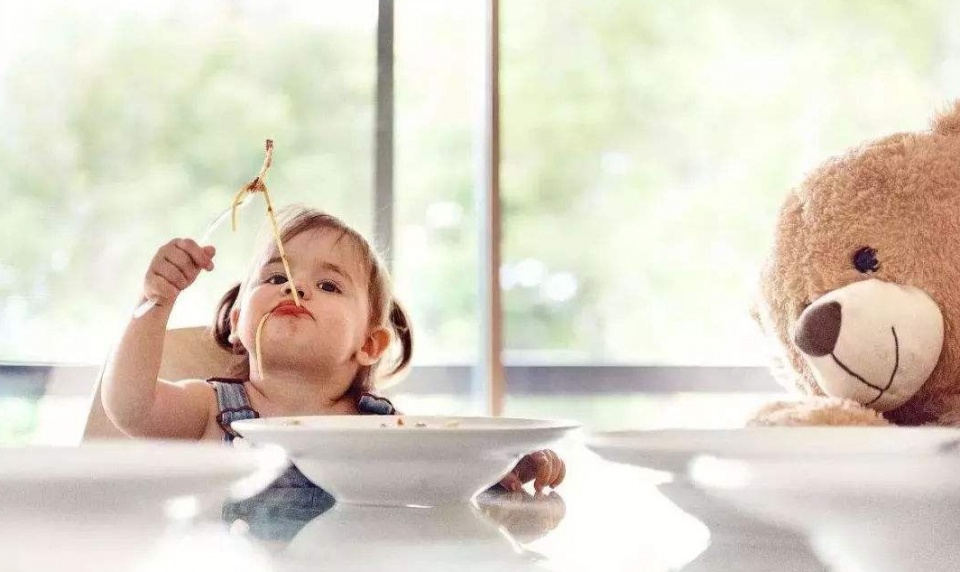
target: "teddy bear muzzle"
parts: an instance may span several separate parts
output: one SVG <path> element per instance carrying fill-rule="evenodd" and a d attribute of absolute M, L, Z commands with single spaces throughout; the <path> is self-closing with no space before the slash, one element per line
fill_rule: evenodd
<path fill-rule="evenodd" d="M 867 279 L 834 290 L 818 299 L 801 314 L 794 330 L 793 341 L 809 366 L 818 384 L 826 395 L 851 399 L 879 411 L 887 411 L 897 408 L 916 394 L 933 371 L 939 359 L 942 348 L 944 332 L 943 318 L 938 305 L 927 293 L 918 288 L 875 279 Z"/>

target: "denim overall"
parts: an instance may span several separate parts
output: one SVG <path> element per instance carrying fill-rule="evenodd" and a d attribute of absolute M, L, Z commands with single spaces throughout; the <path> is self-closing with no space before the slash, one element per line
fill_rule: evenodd
<path fill-rule="evenodd" d="M 215 378 L 206 380 L 215 389 L 218 405 L 217 421 L 223 432 L 223 443 L 232 444 L 233 440 L 239 436 L 229 425 L 236 420 L 259 418 L 259 413 L 253 409 L 246 393 L 243 380 L 228 378 Z M 364 392 L 357 403 L 360 414 L 373 415 L 392 415 L 396 413 L 394 406 L 388 399 Z M 316 487 L 292 465 L 271 487 Z"/>
<path fill-rule="evenodd" d="M 264 491 L 248 499 L 225 503 L 222 510 L 222 518 L 229 523 L 239 518 L 247 521 L 255 535 L 278 540 L 284 539 L 289 540 L 306 522 L 332 507 L 335 501 L 331 495 L 307 479 L 296 467 L 292 465 Z M 235 420 L 259 418 L 259 413 L 251 407 L 242 380 L 229 378 L 211 378 L 206 381 L 215 389 L 219 410 L 217 421 L 223 432 L 223 442 L 230 445 L 239 435 L 229 427 Z M 391 415 L 396 413 L 394 406 L 385 398 L 364 392 L 357 403 L 360 414 L 375 415 Z"/>

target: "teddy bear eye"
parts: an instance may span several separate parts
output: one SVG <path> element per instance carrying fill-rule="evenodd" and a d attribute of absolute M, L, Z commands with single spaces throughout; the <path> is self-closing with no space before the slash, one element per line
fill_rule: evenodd
<path fill-rule="evenodd" d="M 879 271 L 880 264 L 877 258 L 877 251 L 869 246 L 858 249 L 854 254 L 852 260 L 854 266 L 858 272 L 865 273 L 871 273 Z"/>

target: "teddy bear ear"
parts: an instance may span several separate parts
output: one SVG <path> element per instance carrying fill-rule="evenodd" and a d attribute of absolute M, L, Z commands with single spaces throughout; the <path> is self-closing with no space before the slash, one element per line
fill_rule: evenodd
<path fill-rule="evenodd" d="M 960 134 L 960 100 L 954 102 L 945 110 L 937 113 L 932 122 L 931 128 L 933 132 L 944 135 L 956 135 Z"/>

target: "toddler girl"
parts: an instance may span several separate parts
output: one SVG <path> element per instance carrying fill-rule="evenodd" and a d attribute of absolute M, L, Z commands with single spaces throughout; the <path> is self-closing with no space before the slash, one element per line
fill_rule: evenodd
<path fill-rule="evenodd" d="M 245 279 L 222 298 L 213 330 L 216 341 L 230 352 L 247 355 L 246 367 L 228 377 L 172 383 L 158 379 L 164 336 L 173 305 L 180 292 L 192 284 L 202 270 L 212 271 L 215 249 L 187 239 L 174 239 L 158 250 L 146 274 L 141 300 L 154 299 L 157 307 L 128 324 L 103 377 L 102 400 L 108 416 L 125 433 L 138 437 L 233 440 L 230 422 L 251 417 L 340 414 L 396 414 L 393 404 L 375 394 L 376 380 L 396 374 L 408 365 L 412 351 L 412 338 L 407 317 L 394 298 L 388 273 L 366 239 L 338 218 L 316 210 L 298 207 L 281 211 L 278 229 L 284 252 L 272 240 L 259 253 Z M 545 450 L 526 455 L 500 484 L 510 490 L 516 490 L 532 479 L 536 490 L 557 485 L 564 479 L 565 465 L 553 451 Z M 380 370 L 393 344 L 400 344 L 389 370 L 381 376 Z"/>

